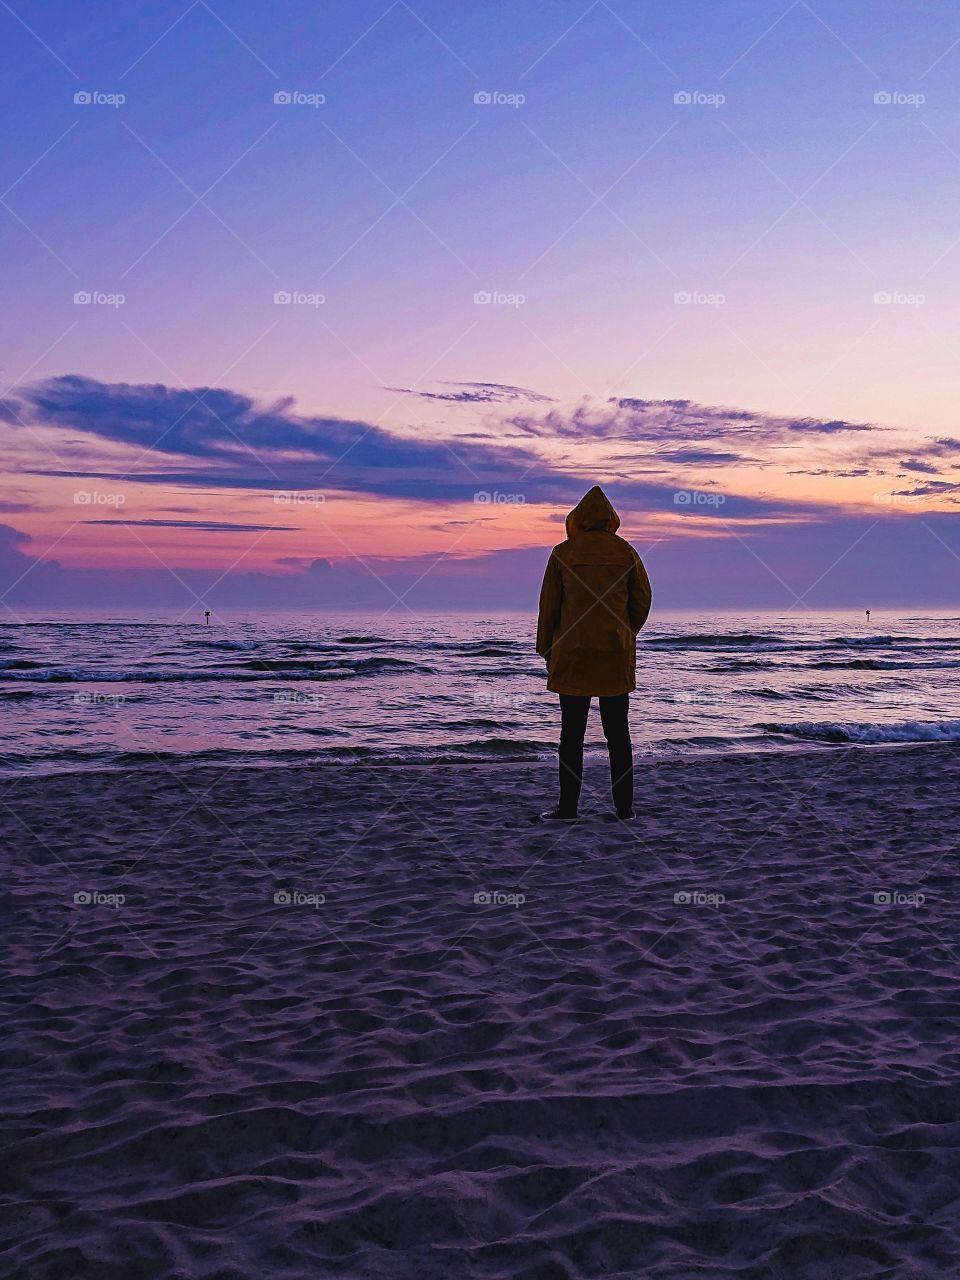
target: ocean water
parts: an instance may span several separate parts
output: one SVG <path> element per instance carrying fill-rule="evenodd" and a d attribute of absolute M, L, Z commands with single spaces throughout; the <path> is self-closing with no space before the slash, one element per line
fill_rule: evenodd
<path fill-rule="evenodd" d="M 558 722 L 556 698 L 545 690 L 544 666 L 533 650 L 534 617 L 520 614 L 394 614 L 225 614 L 211 620 L 149 614 L 30 616 L 0 625 L 0 768 L 5 775 L 197 760 L 226 763 L 500 761 L 544 758 L 554 751 Z M 655 614 L 638 644 L 638 689 L 632 700 L 631 727 L 638 754 L 658 755 L 960 739 L 960 616 L 942 614 L 880 615 L 797 611 L 786 614 Z M 588 750 L 603 749 L 596 711 L 588 728 Z"/>

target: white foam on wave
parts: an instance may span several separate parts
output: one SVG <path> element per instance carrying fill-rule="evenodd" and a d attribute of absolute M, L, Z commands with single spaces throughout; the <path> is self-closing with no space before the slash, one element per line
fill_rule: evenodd
<path fill-rule="evenodd" d="M 806 722 L 791 723 L 760 723 L 754 726 L 767 732 L 805 739 L 838 743 L 871 744 L 945 741 L 960 741 L 960 720 L 944 721 L 910 721 L 886 724 L 874 723 Z"/>

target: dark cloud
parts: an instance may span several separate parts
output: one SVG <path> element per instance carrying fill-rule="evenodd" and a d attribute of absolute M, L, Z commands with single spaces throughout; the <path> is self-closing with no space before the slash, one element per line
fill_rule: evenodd
<path fill-rule="evenodd" d="M 814 477 L 855 478 L 865 477 L 872 474 L 869 468 L 863 467 L 846 469 L 833 469 L 829 468 L 807 469 L 795 469 L 788 471 L 789 475 L 806 475 Z"/>
<path fill-rule="evenodd" d="M 27 419 L 32 425 L 57 426 L 158 454 L 210 465 L 162 472 L 111 473 L 113 479 L 153 483 L 270 489 L 305 489 L 332 488 L 422 499 L 463 500 L 490 482 L 531 469 L 540 460 L 526 449 L 472 441 L 446 443 L 430 438 L 401 436 L 366 422 L 296 414 L 289 399 L 261 408 L 246 396 L 224 389 L 183 390 L 159 385 L 108 384 L 68 375 L 26 388 L 20 395 Z M 38 474 L 102 474 L 47 471 Z"/>
<path fill-rule="evenodd" d="M 22 422 L 22 411 L 23 407 L 18 400 L 7 398 L 0 398 L 0 422 L 4 422 L 12 425 Z"/>
<path fill-rule="evenodd" d="M 903 489 L 892 491 L 897 496 L 913 497 L 934 496 L 943 495 L 960 491 L 960 483 L 943 481 L 929 481 L 909 489 Z"/>
<path fill-rule="evenodd" d="M 899 460 L 899 466 L 905 470 L 924 474 L 937 475 L 941 473 L 941 468 L 931 463 L 929 463 L 917 458 L 909 458 Z"/>
<path fill-rule="evenodd" d="M 515 414 L 510 420 L 517 429 L 528 436 L 603 440 L 622 439 L 650 445 L 720 441 L 730 445 L 740 442 L 752 449 L 759 444 L 773 445 L 794 442 L 803 437 L 855 435 L 885 430 L 872 424 L 774 415 L 724 407 L 703 405 L 687 400 L 647 400 L 631 398 L 611 400 L 600 404 L 585 401 L 569 410 L 552 410 L 539 417 L 528 414 Z M 736 461 L 751 461 L 748 457 L 736 454 Z"/>
<path fill-rule="evenodd" d="M 300 526 L 271 525 L 236 523 L 204 520 L 141 519 L 129 520 L 118 518 L 85 520 L 81 523 L 92 525 L 114 525 L 150 527 L 182 528 L 215 532 L 228 532 L 251 531 L 259 532 L 280 531 L 298 531 Z"/>
<path fill-rule="evenodd" d="M 34 424 L 64 427 L 102 440 L 133 446 L 146 456 L 166 455 L 176 459 L 176 467 L 125 472 L 115 469 L 37 469 L 33 474 L 186 488 L 324 492 L 325 496 L 360 493 L 424 502 L 472 502 L 478 494 L 497 492 L 519 494 L 524 502 L 572 506 L 600 478 L 625 511 L 678 511 L 672 497 L 677 489 L 698 486 L 630 477 L 631 468 L 642 478 L 636 463 L 596 474 L 577 474 L 575 457 L 568 469 L 552 464 L 523 446 L 482 441 L 442 441 L 397 435 L 361 421 L 297 415 L 288 399 L 263 408 L 247 397 L 225 389 L 184 390 L 157 385 L 108 384 L 69 375 L 23 389 L 20 396 Z M 813 518 L 829 509 L 818 504 L 742 496 L 729 491 L 725 496 L 724 518 Z M 674 467 L 720 464 L 714 450 L 684 444 L 680 453 L 673 439 Z M 609 482 L 611 470 L 625 478 Z"/>
<path fill-rule="evenodd" d="M 535 402 L 555 402 L 552 397 L 527 389 L 506 384 L 479 382 L 441 382 L 441 384 L 459 389 L 447 392 L 423 391 L 402 387 L 387 387 L 386 390 L 408 395 L 431 401 L 439 401 L 459 403 L 507 403 L 512 401 L 523 400 Z"/>
<path fill-rule="evenodd" d="M 749 459 L 740 454 L 734 452 L 692 447 L 660 451 L 657 455 L 659 461 L 685 466 L 696 465 L 712 466 L 738 464 L 749 462 L 757 463 L 759 459 Z"/>

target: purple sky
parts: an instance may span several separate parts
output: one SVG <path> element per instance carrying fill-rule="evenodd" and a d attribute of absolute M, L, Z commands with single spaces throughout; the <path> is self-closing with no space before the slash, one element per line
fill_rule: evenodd
<path fill-rule="evenodd" d="M 658 607 L 953 606 L 960 567 L 960 432 L 954 399 L 960 248 L 956 210 L 960 13 L 888 3 L 738 3 L 490 5 L 336 3 L 71 5 L 59 0 L 0 10 L 0 96 L 11 128 L 3 159 L 0 246 L 4 264 L 0 597 L 6 608 L 111 605 L 424 608 L 528 607 L 565 512 L 597 480 L 608 488 L 652 573 Z"/>

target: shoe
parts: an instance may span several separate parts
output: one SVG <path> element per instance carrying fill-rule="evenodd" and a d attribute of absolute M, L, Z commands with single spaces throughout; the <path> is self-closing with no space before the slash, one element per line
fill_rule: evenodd
<path fill-rule="evenodd" d="M 560 812 L 560 810 L 555 808 L 553 810 L 541 812 L 539 816 L 540 820 L 547 821 L 565 821 L 572 822 L 577 820 L 578 816 L 576 813 L 571 815 Z"/>
<path fill-rule="evenodd" d="M 621 821 L 631 821 L 635 819 L 636 815 L 634 810 L 631 810 L 623 812 L 617 811 L 616 818 Z"/>

